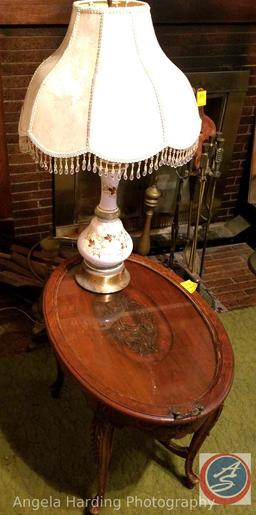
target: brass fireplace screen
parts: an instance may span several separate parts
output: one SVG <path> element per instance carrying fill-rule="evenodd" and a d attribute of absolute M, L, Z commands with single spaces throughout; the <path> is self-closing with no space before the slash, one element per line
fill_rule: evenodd
<path fill-rule="evenodd" d="M 249 71 L 224 71 L 222 72 L 202 72 L 186 74 L 194 88 L 205 88 L 208 93 L 208 101 L 205 111 L 214 121 L 218 130 L 222 131 L 226 142 L 222 172 L 222 178 L 219 182 L 215 202 L 215 209 L 221 204 L 223 188 L 223 182 L 228 172 L 241 115 L 244 98 L 248 89 Z M 91 173 L 81 173 L 76 175 L 54 176 L 54 182 L 55 230 L 57 236 L 75 236 L 81 227 L 89 223 L 100 196 L 100 181 L 98 176 Z M 163 166 L 157 174 L 143 179 L 132 184 L 128 181 L 121 181 L 118 201 L 122 219 L 128 231 L 132 232 L 141 229 L 143 224 L 143 204 L 145 190 L 152 180 L 157 180 L 158 187 L 162 193 L 152 227 L 161 229 L 170 226 L 175 201 L 176 179 L 175 171 L 171 175 Z M 186 188 L 184 188 L 184 195 L 181 206 L 181 218 L 187 216 L 188 205 L 186 201 Z"/>

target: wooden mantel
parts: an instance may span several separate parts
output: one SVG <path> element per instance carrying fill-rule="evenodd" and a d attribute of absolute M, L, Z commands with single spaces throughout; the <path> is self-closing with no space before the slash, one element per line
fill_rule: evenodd
<path fill-rule="evenodd" d="M 155 23 L 234 23 L 238 22 L 243 23 L 253 23 L 256 19 L 256 4 L 255 0 L 216 0 L 208 0 L 202 4 L 201 0 L 183 0 L 147 0 L 151 6 L 154 20 Z M 60 25 L 67 24 L 69 20 L 72 4 L 72 0 L 51 0 L 49 3 L 42 0 L 1 0 L 0 21 L 0 25 Z"/>

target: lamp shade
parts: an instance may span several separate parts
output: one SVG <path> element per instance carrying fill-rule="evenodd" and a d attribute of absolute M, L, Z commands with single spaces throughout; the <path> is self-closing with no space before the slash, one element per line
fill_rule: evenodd
<path fill-rule="evenodd" d="M 140 170 L 151 171 L 163 164 L 175 167 L 182 165 L 191 159 L 196 149 L 201 123 L 193 90 L 185 75 L 170 61 L 159 46 L 153 27 L 149 5 L 141 1 L 121 2 L 116 7 L 108 7 L 106 2 L 75 1 L 70 22 L 65 38 L 59 48 L 38 67 L 30 83 L 23 106 L 19 125 L 20 145 L 23 152 L 31 151 L 36 161 L 52 172 L 73 173 L 81 168 L 103 172 L 105 162 L 117 163 L 121 171 L 126 164 L 126 179 L 128 164 L 131 178 L 140 176 Z"/>

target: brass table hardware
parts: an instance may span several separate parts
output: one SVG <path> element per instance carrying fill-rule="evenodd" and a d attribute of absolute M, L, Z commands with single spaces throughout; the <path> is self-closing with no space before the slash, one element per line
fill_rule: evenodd
<path fill-rule="evenodd" d="M 190 412 L 185 413 L 179 412 L 176 410 L 172 410 L 171 413 L 172 414 L 174 419 L 177 420 L 182 420 L 186 418 L 189 418 L 200 415 L 204 409 L 204 408 L 202 405 L 198 404 L 196 404 Z"/>

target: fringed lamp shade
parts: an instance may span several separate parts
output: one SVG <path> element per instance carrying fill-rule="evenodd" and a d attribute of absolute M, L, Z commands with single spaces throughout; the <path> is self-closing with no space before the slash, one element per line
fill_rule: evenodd
<path fill-rule="evenodd" d="M 110 8 L 107 3 L 78 1 L 73 3 L 73 10 L 67 33 L 60 47 L 39 66 L 32 79 L 27 92 L 19 124 L 20 144 L 22 151 L 31 152 L 33 157 L 51 172 L 75 173 L 80 169 L 103 173 L 110 163 L 117 163 L 121 172 L 125 167 L 124 178 L 138 177 L 164 164 L 173 167 L 181 166 L 191 159 L 197 144 L 201 123 L 193 91 L 186 77 L 166 56 L 159 46 L 152 23 L 149 6 L 143 2 L 136 1 Z"/>
<path fill-rule="evenodd" d="M 124 261 L 132 252 L 132 240 L 118 217 L 117 190 L 120 179 L 139 178 L 165 165 L 175 168 L 184 165 L 192 158 L 197 146 L 201 123 L 193 91 L 186 77 L 166 56 L 161 49 L 156 38 L 148 4 L 140 1 L 120 1 L 110 8 L 107 1 L 74 1 L 72 14 L 67 33 L 60 47 L 36 71 L 29 86 L 20 118 L 19 129 L 21 151 L 28 152 L 45 170 L 59 174 L 73 174 L 80 171 L 91 170 L 101 176 L 101 199 L 91 223 L 79 236 L 78 249 L 84 260 L 82 272 L 76 274 L 77 281 L 83 287 L 95 292 L 108 293 L 121 290 L 129 283 L 129 275 L 124 266 Z"/>

